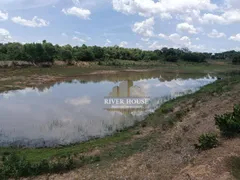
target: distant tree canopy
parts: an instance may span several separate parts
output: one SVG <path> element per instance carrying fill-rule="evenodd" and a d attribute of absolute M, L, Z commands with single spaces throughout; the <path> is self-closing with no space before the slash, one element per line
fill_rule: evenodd
<path fill-rule="evenodd" d="M 186 61 L 197 62 L 203 62 L 205 61 L 206 57 L 208 57 L 208 54 L 207 56 L 203 54 L 204 53 L 191 53 L 187 52 L 189 53 L 184 53 L 181 55 L 181 59 Z"/>
<path fill-rule="evenodd" d="M 234 57 L 233 58 L 232 62 L 233 64 L 237 64 L 240 65 L 240 54 Z"/>
<path fill-rule="evenodd" d="M 85 45 L 72 47 L 71 45 L 60 46 L 58 45 L 53 45 L 45 40 L 41 43 L 31 43 L 23 44 L 14 42 L 14 43 L 0 44 L 0 61 L 27 61 L 35 63 L 48 62 L 52 63 L 56 60 L 67 61 L 65 62 L 78 61 L 104 61 L 117 59 L 122 60 L 129 60 L 138 61 L 142 60 L 147 61 L 152 61 L 163 60 L 171 62 L 176 62 L 179 60 L 194 62 L 204 62 L 208 59 L 224 59 L 229 58 L 233 60 L 233 63 L 239 63 L 239 52 L 233 51 L 226 52 L 213 55 L 210 53 L 200 53 L 192 52 L 185 48 L 181 49 L 175 49 L 166 47 L 152 51 L 143 50 L 134 48 L 124 48 L 117 46 L 110 47 L 88 46 Z"/>

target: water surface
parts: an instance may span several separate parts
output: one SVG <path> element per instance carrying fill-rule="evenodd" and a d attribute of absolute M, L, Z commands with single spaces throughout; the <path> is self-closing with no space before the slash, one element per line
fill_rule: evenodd
<path fill-rule="evenodd" d="M 0 94 L 0 146 L 15 146 L 38 147 L 45 147 L 69 144 L 88 140 L 92 138 L 97 138 L 112 134 L 116 131 L 132 125 L 137 121 L 143 120 L 145 115 L 152 112 L 164 102 L 176 97 L 186 94 L 194 92 L 203 86 L 215 81 L 217 79 L 206 75 L 191 76 L 170 74 L 161 75 L 161 71 L 150 74 L 146 72 L 137 73 L 137 72 L 130 75 L 110 75 L 102 77 L 95 75 L 95 79 L 89 76 L 78 79 L 72 79 L 65 82 L 59 82 L 47 87 L 32 88 L 28 88 L 21 90 L 10 91 Z M 145 110 L 110 110 L 105 108 L 104 99 L 105 96 L 119 97 L 138 96 L 150 98 L 150 103 Z"/>

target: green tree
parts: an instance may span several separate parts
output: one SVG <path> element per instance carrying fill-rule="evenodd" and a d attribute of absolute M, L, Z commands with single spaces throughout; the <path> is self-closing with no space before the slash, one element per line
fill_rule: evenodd
<path fill-rule="evenodd" d="M 72 61 L 73 57 L 72 52 L 68 50 L 64 49 L 63 49 L 61 53 L 62 60 L 67 61 Z"/>

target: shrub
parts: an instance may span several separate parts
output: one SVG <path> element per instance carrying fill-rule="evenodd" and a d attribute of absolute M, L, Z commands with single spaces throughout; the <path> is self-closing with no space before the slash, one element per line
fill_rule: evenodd
<path fill-rule="evenodd" d="M 31 167 L 30 169 L 30 164 L 24 157 L 20 157 L 15 154 L 9 154 L 11 155 L 3 156 L 2 159 L 2 167 L 0 167 L 0 177 L 3 179 L 7 179 L 8 177 L 12 177 L 16 178 L 18 177 L 25 176 L 28 174 L 29 174 Z"/>
<path fill-rule="evenodd" d="M 223 135 L 227 137 L 233 137 L 239 134 L 240 134 L 240 107 L 239 105 L 235 105 L 232 113 L 226 113 L 222 115 L 216 115 L 215 118 L 216 125 L 218 126 L 222 134 Z"/>
<path fill-rule="evenodd" d="M 195 144 L 195 148 L 201 150 L 206 150 L 214 148 L 218 146 L 219 144 L 219 142 L 216 134 L 210 133 L 206 133 L 208 134 L 204 134 L 199 137 L 199 144 Z"/>

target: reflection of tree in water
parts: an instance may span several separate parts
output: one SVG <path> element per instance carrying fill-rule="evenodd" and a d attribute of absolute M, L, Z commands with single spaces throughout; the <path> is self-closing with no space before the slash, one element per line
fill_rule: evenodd
<path fill-rule="evenodd" d="M 177 73 L 170 74 L 172 75 L 164 74 L 164 76 L 160 75 L 158 78 L 160 82 L 163 82 L 175 79 L 180 78 L 180 76 L 179 72 L 175 72 Z"/>
<path fill-rule="evenodd" d="M 51 82 L 40 84 L 42 85 L 34 85 L 33 88 L 36 88 L 40 90 L 43 89 L 47 88 L 48 89 L 54 86 L 54 85 L 58 85 L 62 83 L 75 83 L 77 82 L 82 84 L 86 84 L 91 82 L 96 83 L 98 83 L 102 81 L 107 81 L 114 82 L 125 81 L 125 80 L 130 78 L 132 82 L 133 81 L 138 81 L 144 79 L 160 78 L 158 79 L 161 81 L 168 81 L 177 78 L 187 79 L 189 78 L 189 74 L 188 74 L 181 73 L 173 71 L 175 72 L 163 73 L 159 78 L 159 70 L 148 70 L 150 71 L 138 72 L 133 72 L 129 71 L 117 72 L 114 74 L 96 74 L 82 75 L 78 77 L 74 77 L 74 81 L 72 77 L 66 78 L 55 81 L 55 80 Z M 195 78 L 199 77 L 202 77 L 202 74 L 191 74 L 192 79 L 194 75 Z"/>
<path fill-rule="evenodd" d="M 39 92 L 43 92 L 47 91 L 52 87 L 50 86 L 39 86 L 41 87 L 36 88 Z"/>
<path fill-rule="evenodd" d="M 113 87 L 111 92 L 109 93 L 109 97 L 118 98 L 134 98 L 139 97 L 137 98 L 144 97 L 145 97 L 145 93 L 141 88 L 141 87 L 134 85 L 133 81 L 129 80 L 128 81 L 124 81 L 119 84 L 119 86 L 117 86 Z M 142 111 L 142 108 L 121 108 L 117 109 L 113 108 L 114 109 L 109 108 L 108 111 L 115 112 L 120 112 L 126 115 L 131 115 L 132 112 L 138 111 Z"/>
<path fill-rule="evenodd" d="M 133 81 L 129 80 L 128 81 L 124 81 L 119 84 L 119 86 L 116 86 L 112 88 L 112 92 L 109 93 L 109 96 L 115 98 L 120 97 L 118 98 L 133 97 L 144 97 L 146 92 L 142 91 L 141 87 L 134 85 Z"/>

